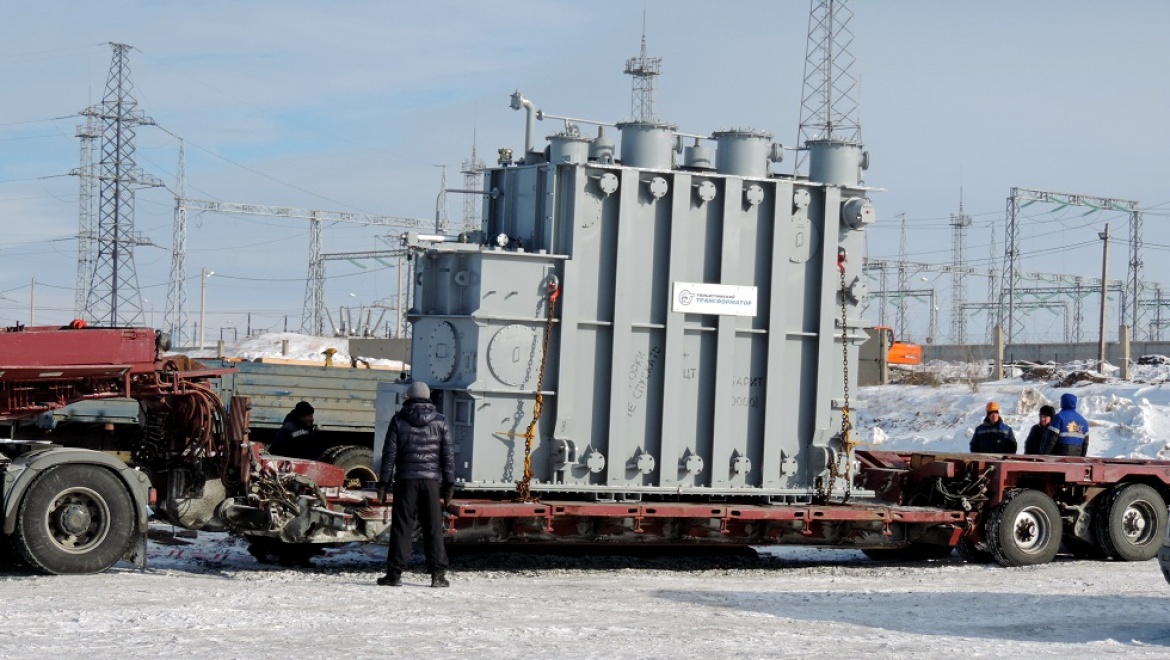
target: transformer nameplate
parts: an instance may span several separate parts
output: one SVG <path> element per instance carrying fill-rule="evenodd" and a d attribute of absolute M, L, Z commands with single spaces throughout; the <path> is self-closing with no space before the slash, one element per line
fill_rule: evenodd
<path fill-rule="evenodd" d="M 757 311 L 757 286 L 741 286 L 701 283 L 673 282 L 672 312 L 681 313 L 727 315 L 755 317 Z"/>

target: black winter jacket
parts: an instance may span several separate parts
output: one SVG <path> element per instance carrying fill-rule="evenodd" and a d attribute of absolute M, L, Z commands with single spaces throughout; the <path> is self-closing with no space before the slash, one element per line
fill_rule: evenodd
<path fill-rule="evenodd" d="M 273 455 L 300 458 L 306 458 L 312 450 L 313 432 L 313 427 L 303 424 L 299 418 L 294 416 L 294 413 L 289 413 L 285 418 L 282 425 L 273 436 L 273 440 L 268 447 L 268 452 Z"/>
<path fill-rule="evenodd" d="M 1030 455 L 1046 455 L 1053 454 L 1059 438 L 1059 433 L 1053 425 L 1043 426 L 1036 423 L 1031 429 L 1025 443 L 1025 449 L 1024 453 Z"/>
<path fill-rule="evenodd" d="M 391 483 L 397 479 L 423 479 L 439 481 L 446 485 L 455 484 L 453 444 L 448 423 L 444 415 L 440 414 L 433 403 L 424 399 L 408 399 L 389 424 L 383 448 L 380 474 L 383 482 Z"/>

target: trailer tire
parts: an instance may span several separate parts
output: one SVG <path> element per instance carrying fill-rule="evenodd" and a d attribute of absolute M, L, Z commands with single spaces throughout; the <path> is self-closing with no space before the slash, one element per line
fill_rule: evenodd
<path fill-rule="evenodd" d="M 965 538 L 961 538 L 956 546 L 956 550 L 961 558 L 966 562 L 974 564 L 987 564 L 994 563 L 996 559 L 992 552 L 988 550 L 979 548 L 976 543 Z"/>
<path fill-rule="evenodd" d="M 928 543 L 912 543 L 906 546 L 895 548 L 877 548 L 863 549 L 862 552 L 871 559 L 877 561 L 890 561 L 907 562 L 945 559 L 953 553 L 953 547 Z"/>
<path fill-rule="evenodd" d="M 1118 485 L 1105 495 L 1094 521 L 1096 536 L 1104 552 L 1113 558 L 1123 561 L 1143 561 L 1157 557 L 1167 525 L 1167 508 L 1164 498 L 1153 488 L 1145 484 L 1132 483 Z"/>
<path fill-rule="evenodd" d="M 1059 510 L 1053 500 L 1046 494 L 1037 490 L 1023 489 L 1015 492 L 1002 504 L 994 508 L 989 516 L 986 528 L 987 544 L 998 563 L 1004 566 L 1021 566 L 1047 563 L 1055 557 L 1060 547 L 1063 531 Z"/>
<path fill-rule="evenodd" d="M 29 567 L 47 574 L 90 574 L 104 571 L 121 559 L 135 536 L 136 515 L 130 493 L 118 477 L 103 467 L 86 464 L 65 464 L 47 470 L 30 485 L 21 503 L 12 540 L 20 556 Z"/>
<path fill-rule="evenodd" d="M 373 463 L 373 450 L 367 447 L 351 445 L 344 445 L 328 448 L 318 460 L 340 467 L 345 470 L 345 488 L 361 488 L 367 483 L 379 481 Z"/>

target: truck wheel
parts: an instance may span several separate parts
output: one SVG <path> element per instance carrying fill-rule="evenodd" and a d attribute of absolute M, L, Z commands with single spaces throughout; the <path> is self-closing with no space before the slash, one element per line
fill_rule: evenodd
<path fill-rule="evenodd" d="M 337 446 L 330 448 L 323 453 L 319 460 L 342 468 L 346 471 L 345 478 L 345 488 L 360 488 L 370 482 L 378 481 L 377 474 L 373 466 L 373 454 L 372 449 L 361 446 L 354 446 Z"/>
<path fill-rule="evenodd" d="M 34 481 L 25 494 L 19 510 L 13 542 L 22 559 L 33 569 L 50 574 L 89 574 L 104 571 L 121 559 L 135 535 L 135 513 L 130 495 L 121 481 L 109 471 L 99 466 L 82 464 L 67 464 L 50 469 Z"/>
<path fill-rule="evenodd" d="M 1004 566 L 1021 566 L 1047 563 L 1055 557 L 1060 547 L 1063 530 L 1059 510 L 1051 498 L 1039 491 L 1027 489 L 1018 491 L 1001 505 L 992 510 L 987 521 L 987 544 L 997 562 Z"/>
<path fill-rule="evenodd" d="M 957 552 L 964 561 L 968 563 L 979 564 L 989 564 L 996 561 L 995 557 L 989 550 L 981 549 L 973 542 L 964 537 L 960 539 L 956 547 Z"/>
<path fill-rule="evenodd" d="M 1157 556 L 1167 525 L 1167 507 L 1165 501 L 1156 490 L 1146 484 L 1124 484 L 1116 487 L 1106 494 L 1098 510 L 1100 514 L 1094 520 L 1096 535 L 1105 553 L 1114 558 L 1123 561 L 1144 561 Z"/>
<path fill-rule="evenodd" d="M 912 543 L 908 546 L 896 548 L 881 548 L 863 549 L 862 552 L 868 557 L 876 561 L 903 561 L 907 562 L 943 559 L 949 557 L 953 551 L 953 547 L 927 543 Z"/>

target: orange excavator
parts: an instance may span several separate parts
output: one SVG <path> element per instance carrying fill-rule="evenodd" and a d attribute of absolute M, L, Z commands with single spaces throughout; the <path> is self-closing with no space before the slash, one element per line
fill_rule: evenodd
<path fill-rule="evenodd" d="M 887 359 L 889 365 L 919 366 L 922 362 L 922 347 L 917 344 L 895 340 L 893 328 L 886 326 L 875 326 L 873 331 L 885 333 L 888 348 Z"/>

